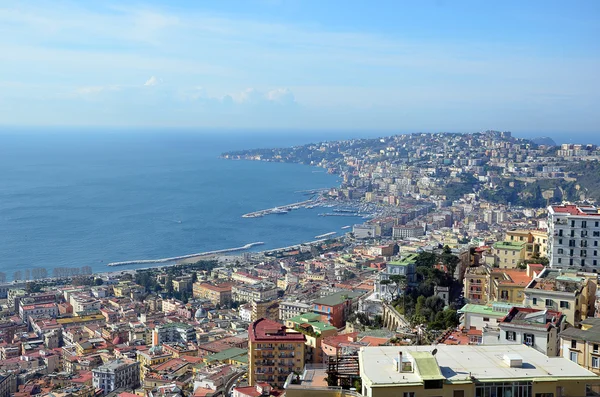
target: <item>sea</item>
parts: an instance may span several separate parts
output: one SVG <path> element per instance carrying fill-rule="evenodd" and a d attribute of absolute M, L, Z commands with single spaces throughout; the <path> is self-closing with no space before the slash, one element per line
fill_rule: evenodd
<path fill-rule="evenodd" d="M 331 232 L 341 235 L 349 230 L 341 228 L 364 221 L 356 217 L 320 217 L 327 208 L 300 209 L 281 215 L 271 215 L 260 218 L 241 218 L 246 213 L 301 201 L 309 198 L 300 191 L 339 186 L 339 176 L 328 174 L 320 168 L 296 164 L 225 160 L 218 157 L 222 152 L 241 149 L 282 147 L 337 139 L 384 136 L 393 134 L 361 131 L 345 132 L 307 132 L 213 131 L 138 129 L 45 129 L 0 129 L 0 269 L 10 280 L 15 271 L 43 267 L 51 276 L 53 268 L 90 266 L 95 273 L 149 266 L 135 265 L 115 268 L 106 266 L 111 262 L 165 258 L 241 246 L 260 241 L 265 245 L 252 247 L 254 251 L 277 248 L 314 240 L 316 236 Z"/>
<path fill-rule="evenodd" d="M 318 217 L 327 208 L 300 209 L 284 214 L 253 218 L 241 218 L 245 213 L 306 200 L 305 190 L 339 186 L 340 178 L 316 167 L 294 164 L 226 160 L 218 157 L 224 151 L 262 147 L 280 147 L 349 137 L 353 134 L 288 133 L 271 133 L 226 131 L 212 132 L 139 130 L 81 131 L 73 130 L 66 132 L 52 131 L 20 131 L 0 133 L 0 270 L 11 280 L 14 271 L 43 266 L 51 276 L 53 268 L 90 266 L 94 272 L 128 269 L 143 266 L 107 267 L 110 262 L 171 257 L 241 246 L 255 241 L 265 244 L 253 247 L 254 251 L 283 247 L 314 240 L 316 236 L 331 232 L 339 234 L 349 231 L 341 228 L 363 220 L 355 217 Z"/>

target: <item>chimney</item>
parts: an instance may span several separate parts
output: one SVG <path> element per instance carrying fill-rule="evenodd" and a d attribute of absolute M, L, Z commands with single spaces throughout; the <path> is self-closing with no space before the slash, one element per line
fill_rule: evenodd
<path fill-rule="evenodd" d="M 398 372 L 402 372 L 402 352 L 400 349 L 398 356 Z"/>

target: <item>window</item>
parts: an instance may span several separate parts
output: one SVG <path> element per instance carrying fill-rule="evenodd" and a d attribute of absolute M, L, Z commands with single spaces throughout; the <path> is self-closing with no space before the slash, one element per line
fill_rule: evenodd
<path fill-rule="evenodd" d="M 574 262 L 572 258 L 570 259 L 569 260 L 569 265 L 572 266 L 573 266 L 573 264 Z"/>
<path fill-rule="evenodd" d="M 573 219 L 571 222 L 571 227 L 575 227 L 575 222 Z"/>
<path fill-rule="evenodd" d="M 571 340 L 571 347 L 572 349 L 576 349 L 577 347 L 577 341 L 575 340 Z"/>
<path fill-rule="evenodd" d="M 535 298 L 532 298 L 532 304 L 535 305 L 537 304 L 537 298 L 533 297 Z"/>
<path fill-rule="evenodd" d="M 532 334 L 524 334 L 524 343 L 528 346 L 533 346 L 534 344 L 534 335 Z"/>
<path fill-rule="evenodd" d="M 561 229 L 559 229 L 558 235 L 562 237 L 563 235 L 563 230 Z"/>
<path fill-rule="evenodd" d="M 558 258 L 558 263 L 562 263 L 562 258 Z"/>
<path fill-rule="evenodd" d="M 574 362 L 577 362 L 577 352 L 572 352 L 574 351 L 570 352 L 570 360 Z"/>
<path fill-rule="evenodd" d="M 563 240 L 561 238 L 560 240 L 559 238 L 558 243 L 562 245 L 563 244 Z"/>
<path fill-rule="evenodd" d="M 583 221 L 581 222 L 582 228 L 586 228 L 587 226 L 587 221 Z"/>
<path fill-rule="evenodd" d="M 546 299 L 545 301 L 545 305 L 546 307 L 550 307 L 553 306 L 553 302 L 552 299 Z"/>
<path fill-rule="evenodd" d="M 565 251 L 561 248 L 558 249 L 558 254 L 563 254 L 564 252 Z"/>
<path fill-rule="evenodd" d="M 592 368 L 600 368 L 600 358 L 598 357 L 592 357 Z"/>
<path fill-rule="evenodd" d="M 598 353 L 598 344 L 593 344 L 593 351 L 594 353 Z"/>
<path fill-rule="evenodd" d="M 464 390 L 454 390 L 453 393 L 453 397 L 464 397 Z"/>
<path fill-rule="evenodd" d="M 487 317 L 483 317 L 483 321 L 486 322 L 490 321 L 489 320 L 489 318 Z"/>
<path fill-rule="evenodd" d="M 403 397 L 415 397 L 415 392 L 404 392 L 403 395 Z"/>
<path fill-rule="evenodd" d="M 512 341 L 516 341 L 516 332 L 512 331 L 506 331 L 506 340 Z"/>
<path fill-rule="evenodd" d="M 443 388 L 444 380 L 425 380 L 424 383 L 424 389 L 441 389 Z"/>
<path fill-rule="evenodd" d="M 560 301 L 560 308 L 570 309 L 569 308 L 569 302 L 567 301 Z"/>

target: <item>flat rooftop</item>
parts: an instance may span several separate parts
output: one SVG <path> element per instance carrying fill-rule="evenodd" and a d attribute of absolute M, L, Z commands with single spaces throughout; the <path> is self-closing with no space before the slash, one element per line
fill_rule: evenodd
<path fill-rule="evenodd" d="M 474 379 L 478 381 L 532 380 L 579 379 L 598 379 L 596 375 L 565 358 L 559 357 L 549 357 L 525 345 L 503 345 L 487 346 L 465 345 L 438 345 L 434 346 L 377 346 L 361 348 L 359 355 L 361 376 L 374 386 L 379 385 L 389 385 L 420 384 L 429 377 L 438 377 L 438 370 L 432 367 L 435 361 L 442 377 L 449 383 L 471 383 Z M 398 372 L 395 360 L 398 360 L 399 352 L 403 352 L 403 358 L 413 354 L 418 359 L 432 353 L 435 348 L 437 352 L 432 358 L 427 359 L 422 377 L 418 371 L 408 372 Z M 510 367 L 505 360 L 505 355 L 522 359 L 522 367 Z"/>

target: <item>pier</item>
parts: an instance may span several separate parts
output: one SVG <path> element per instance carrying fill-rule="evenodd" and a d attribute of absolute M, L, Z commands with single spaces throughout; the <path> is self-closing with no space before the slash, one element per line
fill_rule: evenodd
<path fill-rule="evenodd" d="M 253 242 L 240 247 L 230 248 L 185 255 L 167 258 L 156 259 L 142 260 L 135 260 L 109 263 L 107 266 L 113 267 L 140 264 L 153 264 L 173 262 L 179 260 L 191 258 L 199 256 L 205 256 L 209 255 L 222 254 L 232 252 L 240 251 L 249 249 L 255 246 L 262 245 L 265 243 L 263 242 Z"/>
<path fill-rule="evenodd" d="M 253 212 L 242 215 L 243 218 L 253 218 L 260 217 L 271 214 L 280 214 L 285 213 L 291 210 L 312 205 L 317 205 L 319 202 L 319 200 L 310 199 L 304 201 L 272 208 Z"/>

